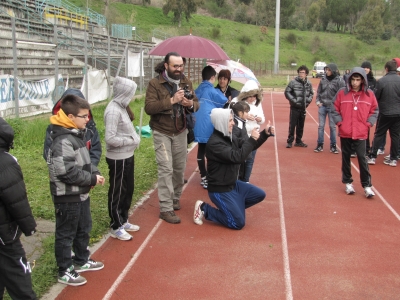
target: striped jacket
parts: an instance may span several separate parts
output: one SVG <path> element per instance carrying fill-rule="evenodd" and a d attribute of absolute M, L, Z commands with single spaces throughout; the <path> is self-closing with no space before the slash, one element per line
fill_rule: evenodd
<path fill-rule="evenodd" d="M 51 137 L 53 141 L 50 147 L 47 157 L 47 161 L 50 178 L 50 189 L 54 203 L 79 202 L 84 201 L 88 198 L 88 194 L 92 186 L 95 186 L 97 181 L 96 174 L 100 174 L 97 168 L 91 164 L 90 156 L 83 139 L 84 131 L 76 129 L 68 129 L 58 125 L 53 124 L 53 129 L 51 133 Z"/>

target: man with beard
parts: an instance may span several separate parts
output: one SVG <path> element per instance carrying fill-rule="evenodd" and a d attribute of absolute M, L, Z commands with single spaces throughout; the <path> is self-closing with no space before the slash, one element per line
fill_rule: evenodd
<path fill-rule="evenodd" d="M 175 52 L 170 52 L 165 56 L 164 63 L 164 70 L 159 70 L 159 75 L 150 81 L 146 92 L 145 107 L 145 111 L 150 117 L 150 126 L 153 131 L 153 138 L 154 146 L 158 168 L 158 193 L 160 209 L 160 218 L 167 222 L 175 224 L 180 222 L 180 218 L 173 212 L 180 209 L 180 198 L 184 182 L 184 171 L 186 166 L 187 144 L 186 113 L 198 111 L 199 107 L 198 100 L 193 91 L 192 83 L 183 74 L 184 63 L 181 55 Z M 185 97 L 184 88 L 187 85 L 193 96 L 192 100 Z"/>

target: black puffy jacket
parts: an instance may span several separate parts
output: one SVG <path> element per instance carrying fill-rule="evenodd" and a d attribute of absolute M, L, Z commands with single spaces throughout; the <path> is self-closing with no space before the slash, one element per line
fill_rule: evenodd
<path fill-rule="evenodd" d="M 301 109 L 305 110 L 311 102 L 313 97 L 314 93 L 311 83 L 307 79 L 303 80 L 299 77 L 297 77 L 291 81 L 286 88 L 284 93 L 286 98 L 290 102 L 290 106 L 293 108 Z"/>
<path fill-rule="evenodd" d="M 27 197 L 26 188 L 23 179 L 23 175 L 20 167 L 16 160 L 12 155 L 8 153 L 10 142 L 4 140 L 4 130 L 9 130 L 10 126 L 1 118 L 0 131 L 0 245 L 9 244 L 19 239 L 22 231 L 27 237 L 35 232 L 36 225 Z"/>

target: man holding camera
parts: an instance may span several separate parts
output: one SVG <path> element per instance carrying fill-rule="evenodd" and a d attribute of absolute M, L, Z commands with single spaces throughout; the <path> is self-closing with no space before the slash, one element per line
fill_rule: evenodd
<path fill-rule="evenodd" d="M 158 76 L 150 80 L 146 93 L 145 106 L 145 111 L 150 117 L 150 126 L 153 131 L 153 138 L 154 146 L 158 168 L 158 193 L 160 208 L 160 218 L 169 223 L 175 224 L 180 223 L 180 218 L 173 212 L 180 209 L 180 198 L 184 182 L 184 171 L 186 167 L 187 145 L 186 113 L 196 112 L 199 108 L 198 98 L 194 95 L 192 84 L 183 74 L 184 63 L 181 55 L 175 52 L 170 52 L 165 56 L 163 69 Z M 189 91 L 184 91 L 185 85 L 189 86 Z M 189 96 L 192 91 L 193 97 Z"/>

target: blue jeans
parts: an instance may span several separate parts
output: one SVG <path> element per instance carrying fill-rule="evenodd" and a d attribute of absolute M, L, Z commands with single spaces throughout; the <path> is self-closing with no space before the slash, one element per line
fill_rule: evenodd
<path fill-rule="evenodd" d="M 232 191 L 223 193 L 211 192 L 208 193 L 210 199 L 217 207 L 217 209 L 206 203 L 204 204 L 205 219 L 219 223 L 229 228 L 239 230 L 245 226 L 245 209 L 246 209 L 264 200 L 266 193 L 261 189 L 251 184 L 237 180 L 235 187 Z"/>
<path fill-rule="evenodd" d="M 327 114 L 329 118 L 330 136 L 330 141 L 331 145 L 336 143 L 336 126 L 334 122 L 332 117 L 331 108 L 323 105 L 319 107 L 318 112 L 319 116 L 318 137 L 317 143 L 319 144 L 323 144 L 324 142 L 324 130 L 326 119 Z"/>
<path fill-rule="evenodd" d="M 56 221 L 55 240 L 55 256 L 60 275 L 68 268 L 72 265 L 71 249 L 72 247 L 75 254 L 74 262 L 79 265 L 85 264 L 88 260 L 90 252 L 87 248 L 89 244 L 89 234 L 92 228 L 92 221 L 90 207 L 90 197 L 86 200 L 81 202 L 54 204 L 55 208 Z"/>
<path fill-rule="evenodd" d="M 250 177 L 252 172 L 253 165 L 254 163 L 255 157 L 257 150 L 253 150 L 247 159 L 246 158 L 245 164 L 243 180 L 245 182 L 249 182 Z"/>

